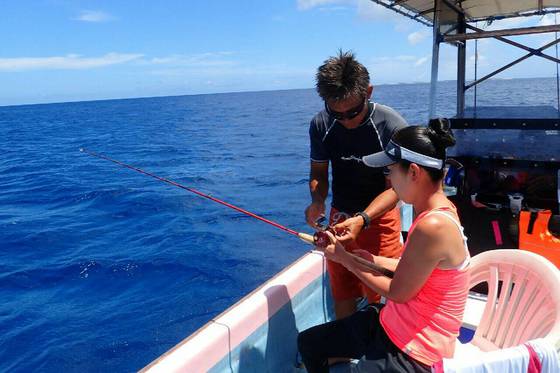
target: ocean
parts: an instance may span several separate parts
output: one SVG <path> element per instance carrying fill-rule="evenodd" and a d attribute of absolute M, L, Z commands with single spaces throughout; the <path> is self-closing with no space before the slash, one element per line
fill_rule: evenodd
<path fill-rule="evenodd" d="M 312 116 L 324 106 L 313 89 L 166 97 L 0 107 L 0 371 L 137 371 L 311 249 L 292 235 L 213 202 L 79 151 L 82 147 L 131 164 L 229 202 L 298 231 L 311 231 L 305 224 L 303 212 L 310 200 L 307 183 L 309 170 L 308 125 Z M 539 105 L 556 106 L 556 79 L 489 80 L 478 88 L 478 105 Z M 427 122 L 429 84 L 400 84 L 375 86 L 374 100 L 393 107 L 414 125 Z M 438 97 L 438 114 L 449 117 L 455 113 L 455 82 L 441 82 Z M 468 104 L 472 102 L 472 93 L 467 96 Z"/>

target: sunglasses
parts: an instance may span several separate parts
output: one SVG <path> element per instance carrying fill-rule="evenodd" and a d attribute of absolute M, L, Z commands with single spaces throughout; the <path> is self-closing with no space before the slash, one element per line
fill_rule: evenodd
<path fill-rule="evenodd" d="M 367 101 L 365 98 L 360 104 L 355 107 L 350 109 L 350 110 L 343 112 L 339 112 L 332 110 L 328 105 L 326 101 L 325 103 L 325 109 L 328 114 L 337 120 L 349 120 L 353 119 L 357 116 L 362 112 Z"/>

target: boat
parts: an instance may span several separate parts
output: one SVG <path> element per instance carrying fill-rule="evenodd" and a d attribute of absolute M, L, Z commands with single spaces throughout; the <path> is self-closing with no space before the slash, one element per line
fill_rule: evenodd
<path fill-rule="evenodd" d="M 454 357 L 442 361 L 431 369 L 435 372 L 523 372 L 536 362 L 543 372 L 560 372 L 560 217 L 560 109 L 548 106 L 532 107 L 481 107 L 476 104 L 476 90 L 473 108 L 465 107 L 465 92 L 529 57 L 536 56 L 560 63 L 559 59 L 544 53 L 546 49 L 559 43 L 559 37 L 539 48 L 532 48 L 507 38 L 507 36 L 560 32 L 559 24 L 485 31 L 474 25 L 502 19 L 560 12 L 560 0 L 371 0 L 380 5 L 432 28 L 433 34 L 429 117 L 435 117 L 440 43 L 447 43 L 457 47 L 457 113 L 450 121 L 458 142 L 450 155 L 459 162 L 449 169 L 445 180 L 446 190 L 458 208 L 473 256 L 471 266 L 471 289 Z M 298 332 L 333 319 L 334 315 L 324 255 L 320 251 L 312 250 L 144 368 L 141 372 L 306 372 L 295 345 Z M 466 43 L 490 37 L 524 50 L 527 54 L 488 74 L 469 83 L 466 79 Z M 331 372 L 365 371 L 360 360 L 331 366 Z M 542 184 L 538 192 L 528 193 L 536 179 Z M 401 212 L 410 219 L 411 210 L 403 205 Z M 557 75 L 557 83 L 560 91 L 560 79 Z"/>
<path fill-rule="evenodd" d="M 142 370 L 146 372 L 305 372 L 297 351 L 296 338 L 299 331 L 333 319 L 332 301 L 326 269 L 326 261 L 321 251 L 311 251 L 170 350 Z M 521 343 L 541 338 L 554 347 L 556 354 L 560 353 L 560 271 L 549 261 L 540 255 L 526 251 L 501 249 L 484 252 L 472 258 L 471 267 L 471 287 L 487 282 L 489 289 L 488 296 L 475 293 L 469 294 L 465 315 L 454 358 L 444 362 L 437 372 L 447 371 L 444 366 L 465 365 L 465 361 L 474 362 L 483 367 L 486 362 L 501 358 L 509 359 L 519 353 L 514 348 Z M 352 362 L 332 367 L 331 372 L 349 372 L 349 366 L 360 362 Z M 555 368 L 560 367 L 557 354 Z M 465 370 L 473 373 L 478 370 Z"/>

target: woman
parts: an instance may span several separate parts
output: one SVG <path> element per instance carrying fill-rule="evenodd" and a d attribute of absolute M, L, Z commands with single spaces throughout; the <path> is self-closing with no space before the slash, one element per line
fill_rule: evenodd
<path fill-rule="evenodd" d="M 429 372 L 432 365 L 445 357 L 452 357 L 463 315 L 467 296 L 469 279 L 467 268 L 470 259 L 465 237 L 454 206 L 445 196 L 442 183 L 447 147 L 454 145 L 455 141 L 446 119 L 431 120 L 428 127 L 414 126 L 403 128 L 396 133 L 383 152 L 363 157 L 362 162 L 371 167 L 388 167 L 391 183 L 400 200 L 413 205 L 417 216 L 410 230 L 402 257 L 398 259 L 375 256 L 365 251 L 354 251 L 358 255 L 395 272 L 392 279 L 373 273 L 350 256 L 333 235 L 329 233 L 331 244 L 324 249 L 326 257 L 343 265 L 370 287 L 387 299 L 386 306 L 372 305 L 346 318 L 311 328 L 299 334 L 298 346 L 308 373 L 328 372 L 328 364 L 341 358 L 360 358 L 365 355 L 366 371 Z"/>

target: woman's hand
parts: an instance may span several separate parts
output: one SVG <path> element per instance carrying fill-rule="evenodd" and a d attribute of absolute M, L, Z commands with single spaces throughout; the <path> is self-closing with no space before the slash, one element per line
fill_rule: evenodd
<path fill-rule="evenodd" d="M 330 244 L 326 246 L 323 250 L 327 259 L 343 264 L 349 257 L 349 256 L 344 247 L 336 238 L 331 232 L 325 231 L 330 240 Z"/>

